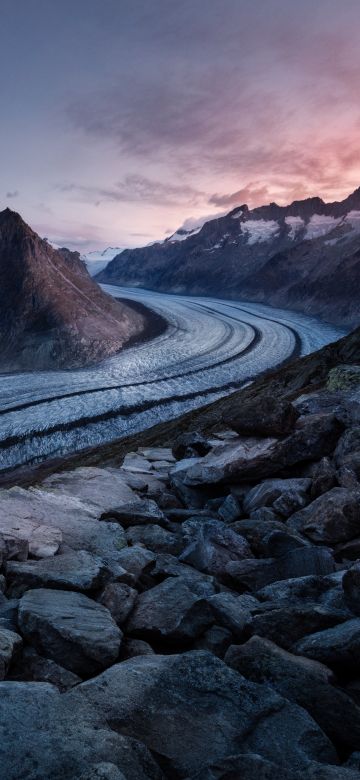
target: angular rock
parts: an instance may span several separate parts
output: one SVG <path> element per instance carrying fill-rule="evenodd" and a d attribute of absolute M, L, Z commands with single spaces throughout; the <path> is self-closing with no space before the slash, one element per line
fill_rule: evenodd
<path fill-rule="evenodd" d="M 360 478 L 360 425 L 347 430 L 339 440 L 335 452 L 335 462 L 338 468 L 349 468 L 356 474 L 357 478 Z"/>
<path fill-rule="evenodd" d="M 19 628 L 23 636 L 40 653 L 60 664 L 82 677 L 96 673 L 115 662 L 119 654 L 122 635 L 107 609 L 80 593 L 58 590 L 36 589 L 27 592 L 20 601 L 18 617 Z"/>
<path fill-rule="evenodd" d="M 345 572 L 342 582 L 345 597 L 345 601 L 350 610 L 360 618 L 360 563 L 357 563 Z"/>
<path fill-rule="evenodd" d="M 329 544 L 333 545 L 350 540 L 359 535 L 360 527 L 360 491 L 350 490 L 343 488 L 334 488 L 312 502 L 309 506 L 293 515 L 288 522 L 289 527 L 303 533 L 315 543 Z"/>
<path fill-rule="evenodd" d="M 315 460 L 332 453 L 344 426 L 333 414 L 309 415 L 300 421 L 294 433 L 282 440 L 270 439 L 263 439 L 259 441 L 255 439 L 244 440 L 224 447 L 220 447 L 205 457 L 201 463 L 195 465 L 187 471 L 184 482 L 188 487 L 210 484 L 232 483 L 233 482 L 264 479 L 277 474 L 283 469 L 311 460 Z"/>
<path fill-rule="evenodd" d="M 11 560 L 26 561 L 29 553 L 29 543 L 27 539 L 16 536 L 0 531 L 0 556 L 3 561 Z"/>
<path fill-rule="evenodd" d="M 231 523 L 239 519 L 243 514 L 241 506 L 235 495 L 229 494 L 226 498 L 221 504 L 218 510 L 218 514 L 221 519 L 226 523 Z"/>
<path fill-rule="evenodd" d="M 249 632 L 271 640 L 285 649 L 289 649 L 304 636 L 333 627 L 344 621 L 348 618 L 348 613 L 315 603 L 298 606 L 289 605 L 271 609 L 253 616 L 247 627 Z"/>
<path fill-rule="evenodd" d="M 214 577 L 198 571 L 192 567 L 180 562 L 175 556 L 164 554 L 159 554 L 154 564 L 150 564 L 148 568 L 148 572 L 151 577 L 157 584 L 165 579 L 169 577 L 177 578 L 198 596 L 205 597 L 212 596 L 218 589 L 218 585 Z"/>
<path fill-rule="evenodd" d="M 116 583 L 108 583 L 102 592 L 99 598 L 99 602 L 108 609 L 114 621 L 120 626 L 125 622 L 132 610 L 138 595 L 137 591 L 126 584 Z"/>
<path fill-rule="evenodd" d="M 39 587 L 86 592 L 99 588 L 106 574 L 106 567 L 101 559 L 83 550 L 84 551 L 73 551 L 36 561 L 30 560 L 23 562 L 9 561 L 6 570 L 11 589 L 12 595 L 17 596 L 21 595 L 26 589 Z"/>
<path fill-rule="evenodd" d="M 124 504 L 119 507 L 115 507 L 101 515 L 100 520 L 115 519 L 121 524 L 123 528 L 128 528 L 134 526 L 150 524 L 155 524 L 167 526 L 167 520 L 164 514 L 159 508 L 155 501 L 145 498 L 132 503 Z"/>
<path fill-rule="evenodd" d="M 236 408 L 232 409 L 231 414 L 225 415 L 223 419 L 226 424 L 235 431 L 240 434 L 254 436 L 282 436 L 288 434 L 293 429 L 299 414 L 295 408 L 290 403 L 262 397 L 260 400 L 253 399 L 241 403 L 241 408 Z"/>
<path fill-rule="evenodd" d="M 46 682 L 56 686 L 62 693 L 82 682 L 81 678 L 72 672 L 49 659 L 41 656 L 31 647 L 25 647 L 20 660 L 13 666 L 10 678 L 19 681 L 29 681 Z"/>
<path fill-rule="evenodd" d="M 127 780 L 164 780 L 163 774 L 145 746 L 135 739 L 117 733 L 98 713 L 95 707 L 89 707 L 86 702 L 74 697 L 77 688 L 62 694 L 51 684 L 36 682 L 1 682 L 0 687 L 0 724 L 1 772 L 5 780 L 18 780 L 22 777 L 31 780 L 76 780 L 91 767 L 103 762 L 110 762 L 120 767 Z"/>
<path fill-rule="evenodd" d="M 327 492 L 337 485 L 336 469 L 329 457 L 324 457 L 315 465 L 311 472 L 312 482 L 310 493 L 312 500 Z"/>
<path fill-rule="evenodd" d="M 223 592 L 215 595 L 209 598 L 208 602 L 212 610 L 215 620 L 217 624 L 226 628 L 240 641 L 244 638 L 244 629 L 250 618 L 250 613 L 242 607 L 238 596 L 232 593 Z"/>
<path fill-rule="evenodd" d="M 306 771 L 310 760 L 333 763 L 338 760 L 331 744 L 312 718 L 301 708 L 286 701 L 268 686 L 262 686 L 249 682 L 210 653 L 196 651 L 180 655 L 144 656 L 116 665 L 96 678 L 84 683 L 65 695 L 68 703 L 83 701 L 90 711 L 95 707 L 101 719 L 111 723 L 113 727 L 139 739 L 156 755 L 160 755 L 168 777 L 190 777 L 198 771 L 240 751 L 256 753 L 284 767 Z"/>
<path fill-rule="evenodd" d="M 178 460 L 185 458 L 196 456 L 204 456 L 212 449 L 206 438 L 197 432 L 188 432 L 180 435 L 176 440 L 172 448 L 172 453 L 175 459 Z"/>
<path fill-rule="evenodd" d="M 180 556 L 180 561 L 186 563 L 203 572 L 217 576 L 221 576 L 225 572 L 227 564 L 231 561 L 237 561 L 247 558 L 252 558 L 253 554 L 246 540 L 219 521 L 198 519 L 194 518 L 185 522 L 182 527 L 187 544 L 183 552 Z"/>
<path fill-rule="evenodd" d="M 206 600 L 195 595 L 187 586 L 177 579 L 170 578 L 140 595 L 126 626 L 126 633 L 136 638 L 159 642 L 163 642 L 173 645 L 185 645 L 195 640 L 214 622 L 213 614 Z"/>
<path fill-rule="evenodd" d="M 311 480 L 306 478 L 301 478 L 297 479 L 270 479 L 264 481 L 249 491 L 244 501 L 244 511 L 248 514 L 257 509 L 263 507 L 273 506 L 275 501 L 289 495 L 296 498 L 297 508 L 305 506 L 309 501 L 308 491 L 311 485 Z"/>
<path fill-rule="evenodd" d="M 232 561 L 227 564 L 224 577 L 226 581 L 238 588 L 254 590 L 258 590 L 273 582 L 315 574 L 328 574 L 334 571 L 335 563 L 330 551 L 325 548 L 304 547 L 293 550 L 286 555 L 277 559 L 247 560 L 236 562 Z"/>
<path fill-rule="evenodd" d="M 216 625 L 208 629 L 194 644 L 194 648 L 198 650 L 205 650 L 220 658 L 224 657 L 225 653 L 232 641 L 232 633 L 222 626 Z"/>
<path fill-rule="evenodd" d="M 121 649 L 121 660 L 126 660 L 140 656 L 145 655 L 155 655 L 154 651 L 150 645 L 150 644 L 143 640 L 127 638 L 123 643 Z"/>
<path fill-rule="evenodd" d="M 175 458 L 170 447 L 152 447 L 148 448 L 139 448 L 138 453 L 151 462 L 154 461 L 166 461 L 170 463 L 175 462 Z"/>
<path fill-rule="evenodd" d="M 308 711 L 321 728 L 335 744 L 355 749 L 359 744 L 360 736 L 360 708 L 340 689 L 332 685 L 333 677 L 331 670 L 315 661 L 288 653 L 269 640 L 254 636 L 247 643 L 240 646 L 231 646 L 226 653 L 225 661 L 228 665 L 253 682 L 268 683 L 287 699 L 295 702 Z"/>
<path fill-rule="evenodd" d="M 10 630 L 4 628 L 0 628 L 0 679 L 4 679 L 5 676 L 11 664 L 16 658 L 16 657 L 20 652 L 22 645 L 22 638 L 16 633 Z"/>
<path fill-rule="evenodd" d="M 298 642 L 294 645 L 293 650 L 296 653 L 321 662 L 338 672 L 346 676 L 350 674 L 360 674 L 360 619 L 356 618 L 342 623 L 332 628 L 311 634 Z"/>
<path fill-rule="evenodd" d="M 167 530 L 156 524 L 149 524 L 130 527 L 126 532 L 127 543 L 132 545 L 143 544 L 149 550 L 155 553 L 166 553 L 174 555 L 179 555 L 183 548 L 183 543 L 181 537 Z"/>

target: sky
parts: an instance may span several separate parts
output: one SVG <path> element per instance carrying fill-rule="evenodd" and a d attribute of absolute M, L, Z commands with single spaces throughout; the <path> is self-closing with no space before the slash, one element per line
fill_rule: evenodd
<path fill-rule="evenodd" d="M 272 201 L 282 204 L 317 194 L 327 200 L 341 199 L 360 185 L 360 0 L 181 0 L 0 0 L 0 208 L 13 208 L 44 237 L 82 252 L 109 246 L 140 246 L 174 232 L 182 224 L 227 211 L 246 202 L 251 207 Z"/>

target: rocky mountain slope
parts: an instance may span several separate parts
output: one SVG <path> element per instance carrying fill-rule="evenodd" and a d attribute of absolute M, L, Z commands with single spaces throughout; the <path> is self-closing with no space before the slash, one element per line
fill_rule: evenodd
<path fill-rule="evenodd" d="M 141 249 L 125 250 L 111 261 L 97 276 L 99 282 L 129 285 L 179 293 L 208 294 L 263 302 L 320 316 L 333 323 L 354 327 L 359 323 L 360 241 L 360 188 L 342 202 L 325 203 L 319 198 L 296 201 L 284 208 L 274 203 L 251 210 L 244 204 L 223 217 L 209 221 L 200 229 L 190 233 L 179 231 L 167 240 Z"/>
<path fill-rule="evenodd" d="M 118 463 L 51 473 L 31 489 L 16 488 L 0 490 L 0 734 L 2 771 L 7 780 L 51 778 L 55 780 L 189 780 L 360 780 L 360 703 L 359 682 L 360 628 L 360 330 L 336 343 L 295 362 L 224 400 L 187 418 L 187 432 L 167 431 L 171 446 L 164 446 L 166 432 L 157 430 L 158 446 L 130 445 Z M 207 416 L 208 428 L 201 435 L 195 424 Z"/>
<path fill-rule="evenodd" d="M 141 335 L 146 324 L 144 315 L 123 303 L 119 303 L 104 293 L 91 279 L 78 254 L 65 249 L 55 250 L 26 225 L 18 214 L 7 209 L 0 213 L 0 370 L 33 369 L 78 367 L 90 364 L 117 352 L 131 339 Z"/>

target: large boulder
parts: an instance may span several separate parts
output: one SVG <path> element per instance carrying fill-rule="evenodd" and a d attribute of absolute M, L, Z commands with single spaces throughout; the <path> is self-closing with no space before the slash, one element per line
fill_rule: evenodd
<path fill-rule="evenodd" d="M 82 594 L 68 591 L 41 589 L 35 589 L 26 592 L 19 603 L 18 620 L 21 635 L 42 654 L 82 677 L 97 673 L 117 660 L 119 653 L 122 635 L 107 609 Z"/>
<path fill-rule="evenodd" d="M 293 515 L 288 522 L 289 527 L 304 534 L 316 543 L 335 545 L 339 543 L 348 541 L 359 535 L 360 531 L 360 491 L 350 490 L 343 488 L 335 488 L 320 496 L 308 506 Z"/>
<path fill-rule="evenodd" d="M 355 674 L 360 675 L 360 619 L 356 618 L 342 623 L 332 628 L 314 633 L 306 637 L 295 644 L 293 650 L 297 653 L 321 662 L 338 672 L 344 675 Z"/>
<path fill-rule="evenodd" d="M 70 551 L 63 554 L 37 561 L 29 560 L 22 562 L 12 561 L 8 562 L 6 569 L 7 578 L 13 595 L 20 595 L 28 588 L 54 588 L 84 592 L 96 590 L 101 584 L 106 572 L 106 567 L 102 560 L 88 552 L 84 551 Z"/>
<path fill-rule="evenodd" d="M 275 559 L 258 559 L 238 561 L 231 561 L 226 565 L 224 580 L 239 589 L 259 590 L 272 582 L 311 575 L 326 575 L 334 571 L 335 563 L 330 551 L 325 548 L 301 547 L 290 551 L 285 555 Z"/>
<path fill-rule="evenodd" d="M 270 398 L 262 397 L 258 399 L 252 399 L 241 403 L 241 406 L 233 406 L 230 413 L 226 414 L 223 418 L 225 423 L 236 432 L 243 435 L 258 436 L 282 436 L 290 433 L 294 426 L 299 414 L 293 405 L 285 401 L 276 400 L 272 397 Z"/>
<path fill-rule="evenodd" d="M 203 458 L 201 462 L 189 468 L 184 481 L 189 487 L 210 484 L 264 479 L 277 474 L 283 470 L 303 462 L 317 460 L 324 456 L 331 454 L 344 428 L 343 424 L 332 414 L 319 414 L 306 417 L 299 421 L 297 429 L 284 439 L 279 440 L 271 438 L 259 440 L 253 439 L 248 440 L 244 439 L 224 447 L 220 447 Z"/>
<path fill-rule="evenodd" d="M 125 622 L 132 610 L 138 595 L 136 590 L 125 583 L 109 582 L 100 595 L 99 602 L 108 609 L 115 622 L 120 626 Z"/>
<path fill-rule="evenodd" d="M 155 755 L 159 755 L 168 777 L 189 778 L 205 767 L 241 751 L 257 753 L 280 766 L 305 771 L 310 760 L 337 764 L 336 754 L 331 744 L 312 718 L 302 709 L 287 701 L 269 687 L 255 684 L 246 680 L 213 655 L 202 651 L 194 651 L 183 655 L 143 656 L 116 665 L 96 678 L 84 683 L 65 695 L 70 705 L 81 700 L 91 711 L 94 707 L 103 722 L 111 723 L 113 728 L 141 740 Z"/>
<path fill-rule="evenodd" d="M 177 646 L 187 644 L 193 641 L 203 633 L 214 621 L 213 614 L 205 599 L 198 596 L 193 592 L 181 581 L 174 578 L 170 578 L 140 595 L 126 626 L 126 633 L 138 638 L 158 642 L 163 642 Z"/>
<path fill-rule="evenodd" d="M 237 561 L 254 557 L 247 540 L 229 528 L 220 521 L 210 519 L 206 520 L 194 518 L 183 523 L 182 527 L 187 544 L 179 560 L 203 572 L 217 576 L 223 576 L 227 565 L 230 561 Z"/>
<path fill-rule="evenodd" d="M 269 608 L 253 616 L 249 625 L 250 632 L 273 641 L 285 649 L 290 649 L 296 641 L 307 635 L 333 627 L 349 618 L 348 612 L 318 604 L 290 605 Z"/>
<path fill-rule="evenodd" d="M 46 683 L 1 682 L 0 687 L 0 746 L 1 774 L 4 780 L 18 780 L 22 777 L 28 780 L 75 780 L 101 762 L 113 762 L 128 780 L 164 780 L 163 774 L 145 746 L 135 739 L 116 733 L 102 717 L 82 699 L 68 698 L 70 692 L 61 694 L 55 687 Z"/>
<path fill-rule="evenodd" d="M 131 545 L 143 544 L 149 550 L 155 553 L 167 553 L 177 555 L 183 550 L 183 543 L 179 534 L 173 533 L 157 524 L 146 524 L 129 527 L 126 532 L 127 542 Z"/>
<path fill-rule="evenodd" d="M 225 662 L 253 682 L 268 683 L 287 699 L 295 702 L 307 710 L 334 743 L 355 749 L 360 743 L 360 709 L 350 697 L 332 683 L 333 677 L 331 670 L 315 661 L 288 653 L 269 640 L 254 636 L 246 644 L 229 647 L 225 657 Z"/>

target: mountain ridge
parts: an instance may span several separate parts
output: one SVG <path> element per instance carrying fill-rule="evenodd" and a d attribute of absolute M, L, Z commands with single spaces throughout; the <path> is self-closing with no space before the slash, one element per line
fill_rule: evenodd
<path fill-rule="evenodd" d="M 181 229 L 164 241 L 142 248 L 125 250 L 114 258 L 96 277 L 98 282 L 144 287 L 164 292 L 200 295 L 215 295 L 261 302 L 301 311 L 350 328 L 359 323 L 357 290 L 360 283 L 360 210 L 360 187 L 342 201 L 326 203 L 318 197 L 294 201 L 288 207 L 273 203 L 250 210 L 246 204 L 238 206 L 225 215 L 208 221 L 200 228 L 186 236 Z"/>
<path fill-rule="evenodd" d="M 41 239 L 23 220 L 17 212 L 6 209 L 0 213 L 0 348 L 1 370 L 19 370 L 79 367 L 93 363 L 117 352 L 131 339 L 143 332 L 145 325 L 145 317 L 129 306 L 117 302 L 105 293 L 92 281 L 78 253 L 65 249 L 55 250 L 45 239 Z"/>

